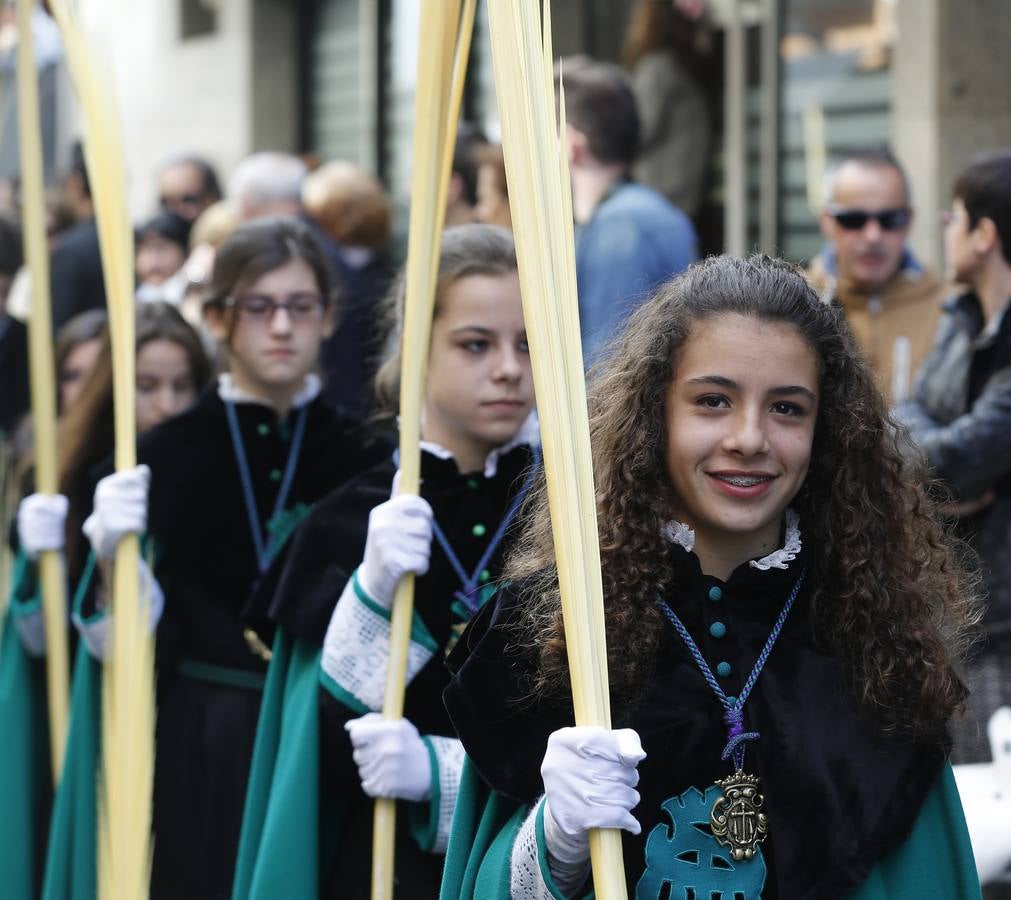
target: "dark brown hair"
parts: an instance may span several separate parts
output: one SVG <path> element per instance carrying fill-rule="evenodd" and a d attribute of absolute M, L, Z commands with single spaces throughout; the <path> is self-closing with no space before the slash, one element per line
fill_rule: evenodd
<path fill-rule="evenodd" d="M 617 65 L 591 60 L 583 55 L 563 60 L 560 69 L 565 98 L 566 122 L 586 137 L 588 150 L 599 163 L 631 166 L 637 153 L 640 135 L 640 121 L 636 99 L 626 73 Z"/>
<path fill-rule="evenodd" d="M 988 218 L 993 222 L 998 235 L 1004 260 L 1011 263 L 1011 150 L 1002 150 L 976 158 L 959 176 L 954 187 L 954 196 L 962 201 L 967 211 L 970 230 L 975 228 L 982 218 Z"/>
<path fill-rule="evenodd" d="M 223 307 L 226 300 L 264 275 L 294 259 L 303 259 L 314 274 L 320 293 L 328 302 L 332 301 L 332 273 L 321 246 L 307 225 L 292 217 L 269 217 L 249 222 L 236 229 L 223 241 L 217 251 L 205 305 Z"/>
<path fill-rule="evenodd" d="M 58 427 L 59 469 L 60 490 L 71 500 L 67 523 L 67 549 L 69 557 L 80 539 L 80 530 L 85 512 L 90 509 L 92 484 L 90 475 L 94 468 L 108 458 L 114 449 L 113 380 L 111 350 L 107 329 L 102 335 L 102 347 L 78 399 L 61 420 Z M 135 343 L 138 352 L 145 344 L 155 340 L 167 340 L 178 344 L 185 351 L 196 390 L 200 391 L 210 379 L 211 367 L 200 337 L 173 306 L 159 302 L 139 305 L 136 312 Z"/>
<path fill-rule="evenodd" d="M 640 0 L 631 15 L 622 50 L 622 63 L 632 71 L 644 56 L 660 51 L 668 51 L 674 54 L 679 62 L 692 73 L 698 75 L 700 66 L 699 39 L 702 25 L 691 20 L 673 6 L 671 0 Z"/>
<path fill-rule="evenodd" d="M 974 580 L 963 571 L 923 486 L 926 473 L 907 463 L 873 375 L 857 349 L 840 309 L 821 303 L 800 272 L 785 263 L 758 255 L 745 260 L 722 256 L 696 264 L 661 287 L 633 316 L 600 365 L 589 392 L 590 415 L 611 683 L 616 695 L 634 700 L 650 678 L 664 626 L 656 601 L 675 583 L 668 541 L 661 535 L 675 500 L 665 461 L 667 439 L 666 400 L 679 355 L 697 323 L 720 316 L 737 315 L 793 326 L 809 343 L 819 360 L 821 397 L 808 475 L 792 505 L 816 548 L 808 564 L 812 587 L 812 619 L 818 643 L 840 660 L 851 690 L 884 731 L 938 735 L 966 695 L 956 670 L 976 613 Z M 567 691 L 567 664 L 544 481 L 530 502 L 525 530 L 507 565 L 506 578 L 524 579 L 528 613 L 516 644 L 539 648 L 534 690 L 555 693 Z"/>

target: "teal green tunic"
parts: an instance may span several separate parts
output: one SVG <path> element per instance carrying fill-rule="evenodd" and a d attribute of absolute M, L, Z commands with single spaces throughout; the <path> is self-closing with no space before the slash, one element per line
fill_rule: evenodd
<path fill-rule="evenodd" d="M 846 895 L 846 900 L 921 900 L 932 897 L 954 900 L 979 900 L 980 890 L 962 808 L 950 766 L 946 766 L 938 783 L 926 799 L 909 839 L 882 859 L 860 886 Z M 464 770 L 446 862 L 440 900 L 470 900 L 510 900 L 510 863 L 513 843 L 531 808 L 518 804 L 488 789 L 469 762 Z M 551 880 L 550 873 L 541 867 L 545 883 L 555 898 L 564 899 Z M 542 864 L 545 859 L 542 830 L 538 828 Z"/>
<path fill-rule="evenodd" d="M 249 781 L 233 889 L 233 897 L 254 900 L 286 896 L 312 898 L 318 896 L 320 879 L 320 815 L 319 718 L 318 705 L 320 648 L 295 639 L 279 629 L 275 641 L 263 697 Z"/>
<path fill-rule="evenodd" d="M 0 881 L 3 897 L 12 900 L 33 900 L 38 896 L 45 843 L 45 832 L 52 792 L 47 711 L 45 660 L 30 656 L 23 647 L 15 622 L 17 616 L 33 614 L 39 607 L 34 568 L 23 555 L 16 561 L 11 594 L 0 637 L 0 720 L 3 724 L 3 738 L 0 742 L 0 793 L 4 811 L 0 818 Z"/>
<path fill-rule="evenodd" d="M 71 708 L 66 751 L 61 781 L 56 793 L 50 824 L 42 898 L 46 900 L 94 900 L 97 896 L 97 851 L 98 809 L 96 776 L 99 769 L 101 749 L 101 715 L 102 665 L 90 655 L 82 640 L 77 647 L 71 693 Z"/>

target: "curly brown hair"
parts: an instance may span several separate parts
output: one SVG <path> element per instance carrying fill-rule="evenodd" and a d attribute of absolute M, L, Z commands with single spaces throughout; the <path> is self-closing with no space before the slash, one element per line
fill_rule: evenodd
<path fill-rule="evenodd" d="M 819 365 L 821 396 L 808 474 L 792 504 L 817 550 L 807 565 L 812 586 L 811 615 L 817 643 L 841 661 L 850 690 L 883 732 L 938 737 L 966 696 L 957 670 L 977 617 L 977 581 L 960 562 L 960 550 L 943 530 L 926 489 L 926 471 L 901 453 L 905 436 L 895 429 L 873 375 L 857 349 L 840 308 L 821 301 L 798 270 L 784 262 L 758 255 L 745 259 L 711 257 L 670 280 L 636 312 L 594 372 L 589 401 L 611 687 L 615 697 L 633 703 L 650 679 L 665 625 L 656 601 L 675 583 L 669 543 L 661 534 L 676 503 L 665 461 L 667 437 L 665 402 L 680 352 L 699 321 L 735 314 L 794 326 L 814 349 Z M 516 645 L 538 648 L 532 691 L 553 696 L 568 691 L 566 652 L 544 479 L 526 505 L 525 528 L 507 563 L 506 577 L 520 580 L 526 610 Z"/>

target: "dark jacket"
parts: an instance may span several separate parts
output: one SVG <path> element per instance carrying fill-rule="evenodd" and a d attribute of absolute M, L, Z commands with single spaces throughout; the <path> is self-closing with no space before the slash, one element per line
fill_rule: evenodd
<path fill-rule="evenodd" d="M 68 321 L 81 312 L 106 306 L 106 296 L 97 225 L 93 218 L 74 226 L 61 237 L 50 258 L 50 274 L 53 327 L 54 335 Z"/>
<path fill-rule="evenodd" d="M 923 451 L 934 473 L 951 487 L 960 501 L 972 501 L 992 491 L 996 498 L 976 514 L 962 518 L 957 529 L 979 555 L 989 600 L 984 624 L 992 636 L 1011 635 L 1011 433 L 1011 316 L 1004 314 L 996 329 L 984 332 L 982 306 L 972 292 L 950 299 L 946 304 L 933 347 L 918 374 L 911 399 L 894 410 L 897 419 L 908 428 L 915 443 Z"/>
<path fill-rule="evenodd" d="M 151 887 L 151 900 L 213 900 L 229 896 L 260 702 L 258 683 L 267 665 L 245 636 L 241 615 L 260 573 L 224 404 L 213 386 L 187 411 L 144 435 L 138 443 L 138 460 L 151 468 L 148 533 L 160 551 L 155 573 L 165 593 L 165 610 L 158 627 L 158 721 L 153 820 L 156 837 Z M 284 510 L 273 512 L 300 412 L 294 409 L 282 420 L 266 405 L 239 402 L 234 408 L 248 464 L 258 527 L 281 545 L 314 502 L 351 477 L 389 454 L 387 448 L 374 445 L 355 423 L 333 414 L 318 397 L 307 405 L 304 438 Z"/>
<path fill-rule="evenodd" d="M 941 745 L 885 737 L 868 722 L 848 688 L 839 661 L 816 647 L 810 613 L 813 576 L 808 576 L 744 708 L 746 731 L 761 733 L 748 747 L 744 770 L 761 778 L 770 835 L 751 865 L 765 873 L 764 889 L 746 894 L 772 900 L 825 900 L 842 897 L 859 884 L 885 855 L 907 839 L 922 805 L 943 769 L 945 753 Z M 728 736 L 722 708 L 681 639 L 670 627 L 664 631 L 650 683 L 639 702 L 612 701 L 613 726 L 635 728 L 648 755 L 638 766 L 640 802 L 633 813 L 643 827 L 639 835 L 621 832 L 629 897 L 665 896 L 662 889 L 648 890 L 662 870 L 674 883 L 698 874 L 703 859 L 725 898 L 742 896 L 748 869 L 733 877 L 734 865 L 688 828 L 671 827 L 676 807 L 697 814 L 705 805 L 703 793 L 732 770 L 720 757 Z M 539 768 L 550 733 L 573 722 L 571 701 L 532 691 L 530 673 L 537 665 L 536 649 L 526 654 L 516 634 L 523 621 L 523 588 L 513 583 L 477 614 L 448 660 L 454 676 L 444 698 L 451 719 L 475 769 L 495 792 L 525 804 L 533 803 L 544 790 Z M 673 546 L 670 559 L 678 580 L 665 599 L 679 616 L 726 693 L 740 696 L 775 622 L 806 564 L 805 550 L 785 568 L 761 571 L 744 563 L 724 582 L 703 573 L 695 555 Z M 697 892 L 699 900 L 710 898 L 710 889 Z M 669 896 L 687 896 L 672 889 Z"/>
<path fill-rule="evenodd" d="M 10 437 L 22 416 L 29 410 L 29 375 L 27 330 L 25 325 L 13 317 L 0 315 L 0 406 L 0 440 Z"/>

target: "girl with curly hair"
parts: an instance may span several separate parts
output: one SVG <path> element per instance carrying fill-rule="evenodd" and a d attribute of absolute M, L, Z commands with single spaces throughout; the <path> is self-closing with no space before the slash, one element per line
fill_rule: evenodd
<path fill-rule="evenodd" d="M 582 897 L 592 888 L 588 834 L 594 828 L 622 828 L 627 889 L 637 900 L 962 897 L 979 896 L 965 826 L 949 767 L 947 722 L 966 699 L 957 669 L 975 613 L 975 587 L 939 525 L 919 473 L 904 460 L 884 402 L 837 308 L 822 303 L 800 274 L 785 263 L 758 256 L 748 259 L 712 258 L 675 277 L 633 316 L 592 383 L 589 397 L 614 730 L 574 726 L 558 583 L 545 485 L 532 494 L 524 531 L 505 569 L 510 582 L 474 620 L 449 662 L 455 674 L 444 699 L 468 756 L 447 862 L 442 897 Z"/>

